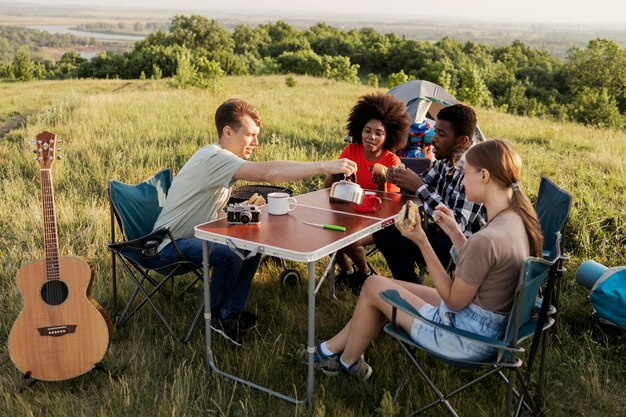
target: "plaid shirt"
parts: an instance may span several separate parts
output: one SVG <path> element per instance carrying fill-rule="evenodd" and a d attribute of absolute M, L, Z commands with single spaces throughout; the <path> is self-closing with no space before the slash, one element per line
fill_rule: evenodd
<path fill-rule="evenodd" d="M 461 157 L 456 166 L 452 166 L 449 159 L 436 160 L 431 169 L 424 174 L 420 175 L 425 184 L 416 190 L 416 195 L 423 201 L 425 212 L 432 218 L 436 206 L 442 204 L 451 209 L 461 229 L 468 238 L 485 224 L 485 214 L 482 204 L 474 203 L 467 200 L 464 188 L 462 182 L 464 175 L 462 170 L 464 163 L 464 157 Z"/>

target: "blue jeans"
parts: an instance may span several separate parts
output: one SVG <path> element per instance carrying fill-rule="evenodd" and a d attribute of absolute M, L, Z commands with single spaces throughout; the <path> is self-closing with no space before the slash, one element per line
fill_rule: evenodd
<path fill-rule="evenodd" d="M 211 313 L 223 319 L 227 318 L 232 314 L 241 312 L 246 304 L 252 281 L 258 267 L 260 259 L 260 253 L 244 261 L 227 246 L 217 243 L 209 244 L 210 253 L 209 260 L 209 265 L 212 269 L 210 285 L 211 295 Z M 176 239 L 177 245 L 186 259 L 201 267 L 203 262 L 202 245 L 203 241 L 196 238 Z M 154 268 L 181 260 L 174 245 L 170 243 L 159 252 L 159 257 L 149 262 Z"/>

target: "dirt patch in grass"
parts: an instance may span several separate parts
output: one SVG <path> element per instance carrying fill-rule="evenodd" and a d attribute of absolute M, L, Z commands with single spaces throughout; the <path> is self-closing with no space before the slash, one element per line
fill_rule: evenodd
<path fill-rule="evenodd" d="M 27 120 L 31 113 L 24 113 L 12 118 L 4 123 L 5 124 L 0 125 L 0 139 L 4 138 L 10 131 L 21 127 L 25 124 Z"/>

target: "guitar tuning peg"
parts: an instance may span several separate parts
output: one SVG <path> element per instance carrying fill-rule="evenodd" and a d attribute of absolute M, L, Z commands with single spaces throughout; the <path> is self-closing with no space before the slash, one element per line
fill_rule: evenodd
<path fill-rule="evenodd" d="M 59 160 L 61 159 L 61 155 L 56 155 L 56 159 Z"/>
<path fill-rule="evenodd" d="M 36 153 L 34 154 L 38 153 L 38 150 L 36 149 L 31 150 L 34 152 L 32 153 Z"/>
<path fill-rule="evenodd" d="M 37 141 L 33 139 L 31 142 L 32 145 L 36 145 L 37 143 Z"/>
<path fill-rule="evenodd" d="M 63 142 L 62 141 L 62 140 L 59 136 L 57 139 L 58 144 L 59 143 Z"/>
<path fill-rule="evenodd" d="M 32 158 L 36 161 L 40 161 L 42 159 L 40 157 L 39 157 Z"/>

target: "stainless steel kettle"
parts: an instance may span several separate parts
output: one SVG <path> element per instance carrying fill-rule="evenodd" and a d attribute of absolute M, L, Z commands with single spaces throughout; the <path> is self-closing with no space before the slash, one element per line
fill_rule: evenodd
<path fill-rule="evenodd" d="M 357 204 L 362 204 L 364 197 L 364 190 L 357 183 L 345 180 L 343 180 L 333 183 L 330 192 L 330 202 L 349 202 Z"/>

